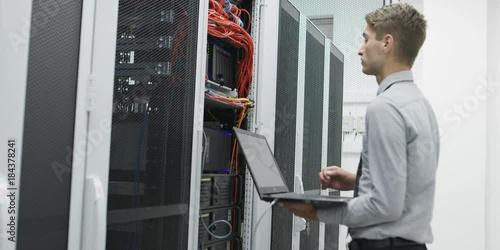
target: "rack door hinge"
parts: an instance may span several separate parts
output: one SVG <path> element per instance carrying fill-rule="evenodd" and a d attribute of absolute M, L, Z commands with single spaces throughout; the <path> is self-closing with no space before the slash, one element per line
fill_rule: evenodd
<path fill-rule="evenodd" d="M 88 82 L 87 89 L 86 103 L 87 111 L 89 112 L 93 111 L 95 107 L 96 89 L 95 82 L 95 78 L 96 78 L 94 74 L 90 74 L 88 77 L 88 79 L 87 84 Z"/>

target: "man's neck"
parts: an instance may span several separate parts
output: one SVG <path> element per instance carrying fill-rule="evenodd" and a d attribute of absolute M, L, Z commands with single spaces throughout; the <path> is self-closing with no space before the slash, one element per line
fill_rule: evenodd
<path fill-rule="evenodd" d="M 378 84 L 380 85 L 383 80 L 388 76 L 395 73 L 402 71 L 411 70 L 411 67 L 405 65 L 401 65 L 397 64 L 399 65 L 389 66 L 383 69 L 381 73 L 376 75 L 376 79 Z"/>

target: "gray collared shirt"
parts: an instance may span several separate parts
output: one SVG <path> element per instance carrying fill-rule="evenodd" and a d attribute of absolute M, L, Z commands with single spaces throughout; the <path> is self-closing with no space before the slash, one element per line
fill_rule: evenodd
<path fill-rule="evenodd" d="M 391 237 L 400 237 L 422 243 L 429 243 L 433 241 L 433 236 L 430 224 L 432 216 L 435 188 L 435 179 L 439 153 L 439 135 L 437 122 L 433 111 L 428 101 L 413 81 L 413 75 L 411 71 L 401 71 L 386 77 L 379 86 L 377 97 L 368 105 L 366 115 L 366 134 L 363 138 L 362 161 L 362 173 L 359 183 L 359 196 L 353 199 L 345 206 L 318 210 L 318 217 L 321 222 L 347 225 L 353 238 L 380 239 Z"/>

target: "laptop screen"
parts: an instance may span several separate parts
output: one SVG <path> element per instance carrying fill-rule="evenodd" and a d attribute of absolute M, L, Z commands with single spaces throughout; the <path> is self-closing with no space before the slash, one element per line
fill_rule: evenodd
<path fill-rule="evenodd" d="M 251 132 L 235 128 L 234 128 L 241 148 L 244 154 L 255 183 L 260 194 L 284 192 L 288 192 L 288 189 L 283 179 L 274 157 L 265 137 Z"/>

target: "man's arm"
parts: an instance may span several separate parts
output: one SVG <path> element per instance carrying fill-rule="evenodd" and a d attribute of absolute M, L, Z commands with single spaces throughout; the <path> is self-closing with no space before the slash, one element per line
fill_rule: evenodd
<path fill-rule="evenodd" d="M 367 123 L 367 148 L 368 152 L 366 164 L 367 164 L 371 182 L 371 189 L 350 201 L 346 206 L 336 208 L 324 209 L 318 209 L 317 214 L 318 219 L 325 222 L 342 224 L 352 227 L 362 227 L 397 220 L 403 213 L 406 189 L 407 168 L 406 159 L 407 154 L 406 127 L 404 120 L 397 108 L 386 99 L 377 99 L 368 106 L 366 121 Z"/>

